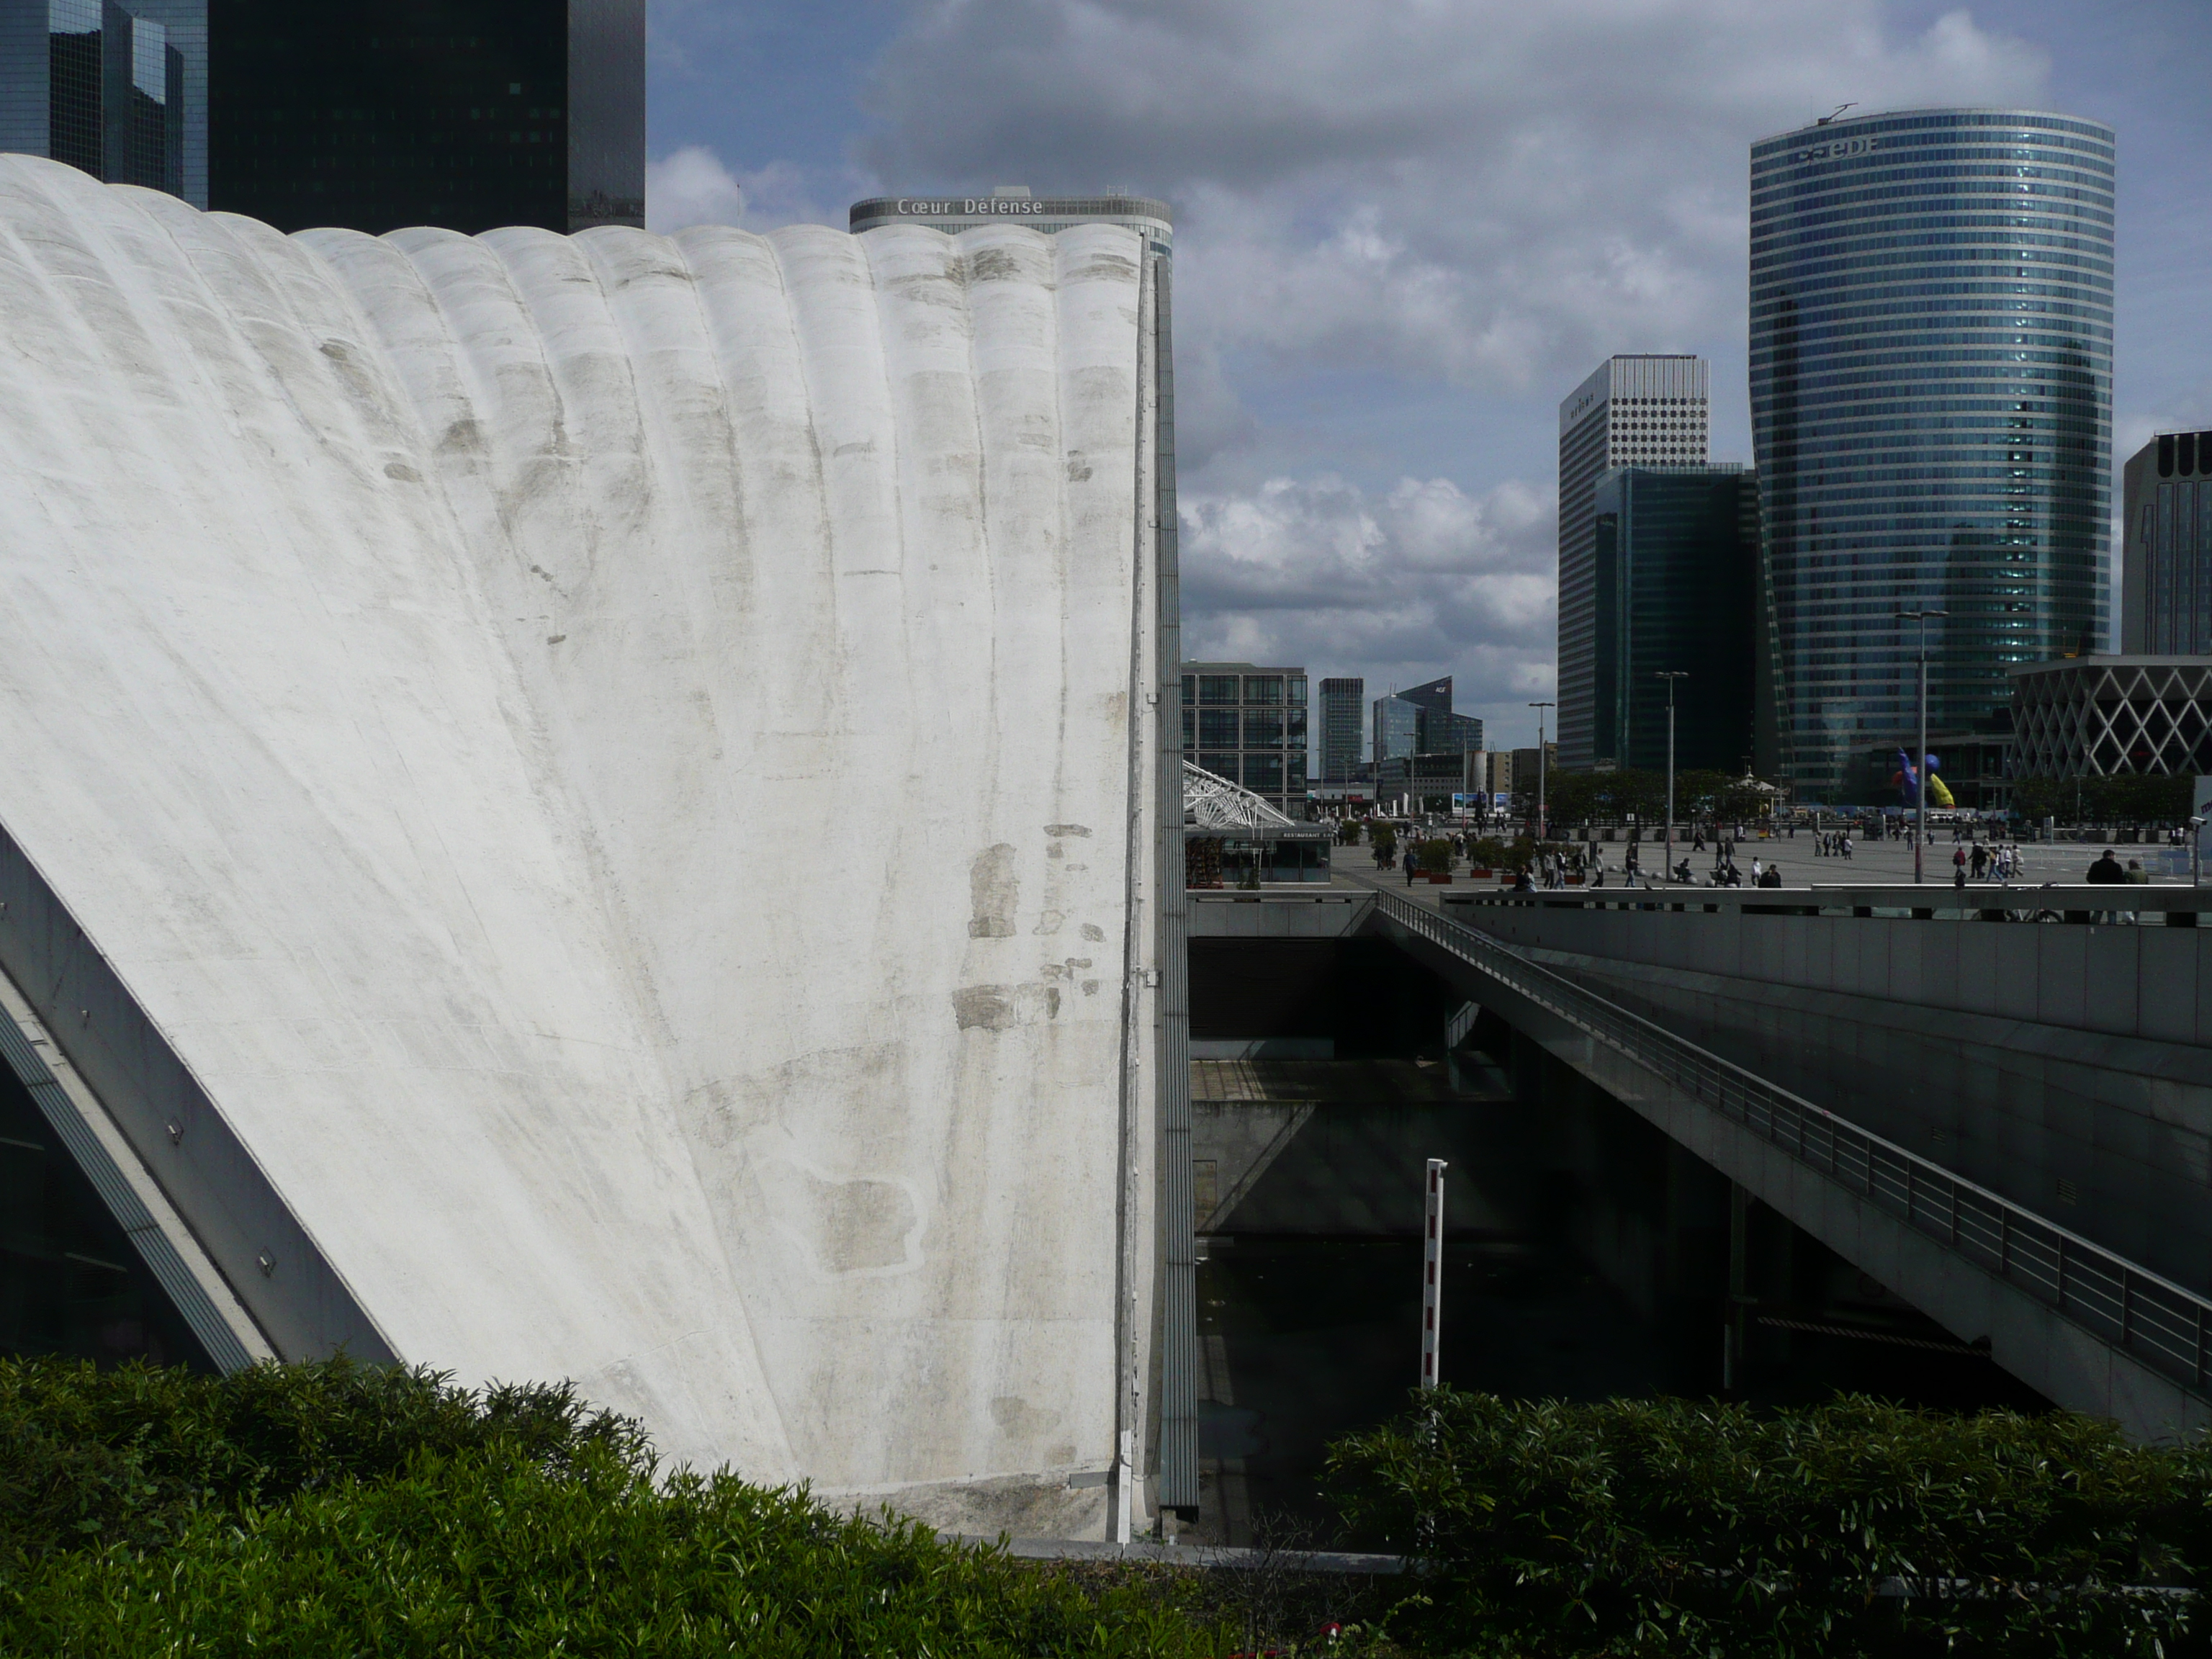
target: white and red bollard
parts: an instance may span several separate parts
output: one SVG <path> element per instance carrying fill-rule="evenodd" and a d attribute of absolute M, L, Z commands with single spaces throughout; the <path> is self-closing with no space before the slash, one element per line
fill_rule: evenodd
<path fill-rule="evenodd" d="M 1440 1328 L 1442 1237 L 1444 1198 L 1444 1172 L 1449 1167 L 1446 1160 L 1430 1158 L 1426 1164 L 1422 1317 L 1419 1387 L 1433 1388 L 1438 1383 Z"/>

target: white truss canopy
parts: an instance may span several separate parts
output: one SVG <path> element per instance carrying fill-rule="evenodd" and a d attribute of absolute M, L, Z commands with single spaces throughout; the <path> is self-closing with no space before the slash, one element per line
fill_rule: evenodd
<path fill-rule="evenodd" d="M 1186 825 L 1206 829 L 1267 830 L 1297 828 L 1297 823 L 1269 805 L 1265 799 L 1187 760 L 1182 763 L 1183 815 Z"/>

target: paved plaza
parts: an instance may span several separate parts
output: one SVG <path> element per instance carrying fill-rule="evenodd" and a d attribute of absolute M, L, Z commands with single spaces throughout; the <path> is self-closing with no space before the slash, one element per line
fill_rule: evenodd
<path fill-rule="evenodd" d="M 1786 832 L 1749 839 L 1735 847 L 1736 863 L 1748 884 L 1753 858 L 1780 866 L 1786 887 L 1903 884 L 1913 879 L 1913 850 L 1906 842 L 1854 839 L 1850 859 L 1820 855 L 1813 832 L 1801 828 L 1794 838 Z M 2108 843 L 2020 842 L 2014 885 L 2081 883 Z M 2138 860 L 2154 884 L 2188 884 L 2190 877 L 2185 848 L 2110 842 L 2123 865 Z M 1333 847 L 1333 884 L 1364 888 L 1382 884 L 1403 888 L 1403 876 L 1394 872 L 1380 883 L 1369 845 Z M 1952 881 L 1954 846 L 1948 828 L 1939 827 L 1924 860 L 1928 882 L 1948 885 Z M 1676 842 L 1675 862 L 1687 857 L 1701 884 L 1714 866 L 1714 853 L 1710 841 L 1700 853 L 1686 838 Z M 1629 844 L 1599 842 L 1609 887 L 1617 885 Z M 1640 865 L 1656 878 L 1662 866 L 1663 847 L 1647 842 L 1638 848 Z M 1417 895 L 1449 890 L 1421 883 L 1413 889 Z M 1464 865 L 1455 870 L 1455 887 L 1467 884 Z"/>

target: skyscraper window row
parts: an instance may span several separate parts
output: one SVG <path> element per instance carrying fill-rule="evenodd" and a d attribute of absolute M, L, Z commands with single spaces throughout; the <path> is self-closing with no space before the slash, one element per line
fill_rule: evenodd
<path fill-rule="evenodd" d="M 1875 188 L 1898 181 L 1947 177 L 2000 180 L 2043 180 L 2113 193 L 2117 170 L 2112 158 L 2086 154 L 2054 155 L 2031 147 L 2017 150 L 1968 149 L 1913 153 L 1908 161 L 1901 149 L 1896 163 L 1844 174 L 1830 165 L 1754 174 L 1750 204 L 1754 216 L 1767 216 L 1780 203 L 1828 194 L 1855 200 L 1848 192 Z"/>
<path fill-rule="evenodd" d="M 1908 286 L 1859 291 L 1824 304 L 1810 295 L 1797 307 L 1800 319 L 1818 318 L 1825 321 L 1842 318 L 1908 314 L 1942 314 L 1948 312 L 2075 318 L 2110 325 L 2112 306 L 2094 300 L 2081 301 L 2072 283 L 2039 292 L 2014 283 Z"/>
<path fill-rule="evenodd" d="M 2110 188 L 2046 179 L 2014 181 L 2008 188 L 1979 192 L 1986 200 L 1960 202 L 1954 184 L 1966 169 L 1950 176 L 1825 193 L 1808 198 L 1784 198 L 1764 212 L 1753 210 L 1753 229 L 1786 211 L 1796 222 L 1795 234 L 1808 235 L 1826 226 L 1861 222 L 1893 213 L 1894 204 L 1917 199 L 1942 200 L 1957 204 L 1936 217 L 1954 224 L 1960 215 L 1997 210 L 2063 221 L 2080 220 L 2110 224 L 2115 201 Z"/>
<path fill-rule="evenodd" d="M 2082 326 L 2111 329 L 2112 307 L 2094 299 L 2065 301 L 2046 296 L 1988 295 L 1977 296 L 1850 298 L 1824 304 L 1814 299 L 1801 306 L 1797 312 L 1800 343 L 1808 331 L 1881 321 L 1897 327 L 1927 326 L 1926 319 L 1958 319 L 1954 325 L 1987 329 L 2008 327 L 2076 328 Z"/>
<path fill-rule="evenodd" d="M 1942 181 L 1958 181 L 1962 193 L 2011 196 L 2048 186 L 2087 191 L 2110 198 L 2115 190 L 2116 170 L 2109 161 L 2064 156 L 1981 160 L 1899 151 L 1887 164 L 1866 166 L 1844 173 L 1828 172 L 1753 176 L 1752 205 L 1754 215 L 1771 216 L 1785 200 L 1803 211 L 1816 211 L 1836 202 L 1878 200 L 1906 191 L 1930 194 Z"/>
<path fill-rule="evenodd" d="M 1800 343 L 1828 342 L 1838 355 L 1853 364 L 1944 360 L 1953 354 L 1919 352 L 1920 346 L 1954 346 L 1970 349 L 1962 355 L 1966 362 L 2014 361 L 2045 362 L 2052 359 L 2022 354 L 2024 350 L 2062 349 L 2087 337 L 2111 341 L 2112 330 L 2087 325 L 2050 327 L 1995 321 L 1978 326 L 1939 330 L 1912 327 L 1910 319 L 1875 318 L 1800 330 Z"/>
<path fill-rule="evenodd" d="M 2003 282 L 2008 270 L 2026 273 L 2014 277 L 2025 292 L 2054 297 L 2068 293 L 2086 300 L 2112 289 L 2113 270 L 2110 259 L 2048 250 L 2014 252 L 2000 258 L 1995 252 L 1952 261 L 1948 269 L 1956 276 Z M 1792 272 L 1793 284 L 1801 285 L 1804 301 L 1816 301 L 1840 289 L 1859 289 L 1866 276 L 1880 266 L 1923 267 L 1928 261 L 1924 250 L 1931 246 L 1966 245 L 1967 239 L 1947 237 L 1915 240 L 1911 246 L 1890 252 L 1840 256 L 1831 253 L 1801 265 L 1784 256 L 1753 260 L 1753 279 L 1785 270 Z"/>
<path fill-rule="evenodd" d="M 2008 267 L 2016 283 L 2042 279 L 2067 284 L 2082 270 L 2112 275 L 2111 254 L 2094 234 L 2067 234 L 2067 227 L 2011 228 L 1998 216 L 1935 216 L 1917 227 L 1862 235 L 1856 226 L 1844 225 L 1795 235 L 1753 238 L 1752 268 L 1754 274 L 1787 266 L 1808 284 L 1808 294 L 1834 286 L 1833 278 L 1846 277 L 1856 286 L 1885 264 L 1924 270 L 1927 249 L 1954 248 L 1973 251 L 1947 267 L 1947 275 L 2002 279 Z M 1995 268 L 1988 272 L 1973 269 L 1976 264 Z"/>
<path fill-rule="evenodd" d="M 2081 153 L 2055 153 L 2034 147 L 1932 149 L 1901 146 L 1869 165 L 1841 170 L 1832 164 L 1753 174 L 1753 210 L 1767 208 L 1780 198 L 1817 198 L 1832 195 L 1850 200 L 1854 192 L 1882 189 L 1897 184 L 1948 178 L 1972 181 L 1985 191 L 2007 184 L 2051 182 L 2113 191 L 2117 172 L 2112 158 Z"/>

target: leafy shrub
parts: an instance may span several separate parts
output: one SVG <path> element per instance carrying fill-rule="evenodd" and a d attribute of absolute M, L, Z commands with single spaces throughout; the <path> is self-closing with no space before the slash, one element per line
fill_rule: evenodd
<path fill-rule="evenodd" d="M 2130 1446 L 2112 1425 L 2075 1415 L 1939 1415 L 1847 1397 L 1824 1407 L 1761 1414 L 1744 1407 L 1684 1401 L 1524 1404 L 1439 1389 L 1394 1424 L 1332 1448 L 1329 1481 L 1354 1532 L 1424 1554 L 1437 1568 L 1423 1588 L 1431 1604 L 1400 1625 L 1454 1650 L 1507 1655 L 2165 1654 L 2205 1650 L 2194 1599 L 2124 1588 L 2191 1584 L 2212 1553 L 2212 1462 L 2204 1449 Z M 1878 1594 L 1900 1579 L 1910 1595 Z"/>
<path fill-rule="evenodd" d="M 1533 837 L 1523 834 L 1510 843 L 1498 837 L 1480 837 L 1471 842 L 1468 857 L 1473 866 L 1492 869 L 1516 869 L 1530 862 L 1534 856 L 1535 843 Z"/>
<path fill-rule="evenodd" d="M 840 1515 L 799 1491 L 764 1491 L 727 1474 L 661 1475 L 634 1423 L 585 1407 L 566 1386 L 464 1391 L 428 1370 L 380 1370 L 339 1363 L 262 1367 L 219 1380 L 137 1367 L 106 1372 L 75 1364 L 0 1362 L 0 1513 L 9 1553 L 0 1567 L 0 1652 L 95 1656 L 267 1654 L 545 1655 L 1204 1654 L 1226 1650 L 1212 1626 L 1161 1597 L 1114 1585 L 1095 1589 L 992 1552 L 949 1545 L 915 1523 Z"/>
<path fill-rule="evenodd" d="M 586 1407 L 568 1386 L 502 1386 L 476 1394 L 426 1369 L 377 1368 L 341 1358 L 313 1365 L 259 1365 L 225 1378 L 137 1364 L 104 1371 L 84 1361 L 0 1359 L 0 1560 L 21 1563 L 64 1550 L 118 1543 L 143 1548 L 165 1543 L 196 1510 L 274 1503 L 346 1478 L 374 1479 L 396 1473 L 416 1454 L 501 1449 L 558 1472 L 587 1453 L 606 1452 L 623 1468 L 650 1469 L 650 1449 L 634 1422 Z"/>
<path fill-rule="evenodd" d="M 1449 873 L 1451 867 L 1453 851 L 1451 841 L 1439 838 L 1419 841 L 1416 845 L 1417 866 L 1420 871 L 1440 873 Z"/>

